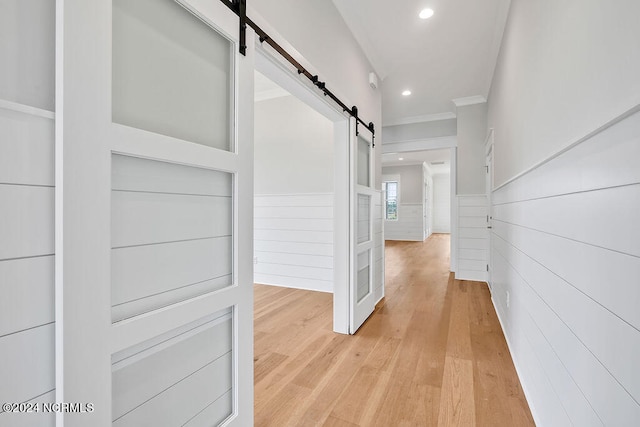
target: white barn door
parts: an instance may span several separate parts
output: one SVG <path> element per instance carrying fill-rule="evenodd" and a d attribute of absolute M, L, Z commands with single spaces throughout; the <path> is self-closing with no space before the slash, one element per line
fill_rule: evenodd
<path fill-rule="evenodd" d="M 362 126 L 358 126 L 359 133 L 356 132 L 356 119 L 350 118 L 351 132 L 350 138 L 351 156 L 350 178 L 352 191 L 351 206 L 351 227 L 350 293 L 350 334 L 354 333 L 372 313 L 375 307 L 374 282 L 375 243 L 373 230 L 375 198 L 379 197 L 379 193 L 374 190 L 372 161 L 373 157 L 371 152 L 372 144 L 372 136 L 369 130 Z"/>
<path fill-rule="evenodd" d="M 56 401 L 92 404 L 57 414 L 58 422 L 68 426 L 150 426 L 251 425 L 253 421 L 252 294 L 253 154 L 253 32 L 247 34 L 247 57 L 238 54 L 238 17 L 218 0 L 66 0 L 57 2 L 56 165 Z"/>

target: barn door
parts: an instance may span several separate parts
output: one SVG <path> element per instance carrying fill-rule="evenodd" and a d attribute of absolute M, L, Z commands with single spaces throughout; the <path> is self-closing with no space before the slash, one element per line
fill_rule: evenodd
<path fill-rule="evenodd" d="M 373 228 L 375 197 L 379 197 L 379 193 L 374 191 L 372 162 L 373 158 L 371 151 L 372 145 L 372 134 L 362 126 L 357 127 L 360 132 L 356 132 L 355 119 L 351 118 L 351 186 L 352 190 L 351 207 L 351 248 L 350 313 L 350 333 L 353 334 L 372 313 L 375 306 L 375 298 L 373 288 L 374 273 L 375 247 Z"/>
<path fill-rule="evenodd" d="M 247 33 L 247 57 L 238 54 L 238 17 L 221 2 L 197 0 L 66 0 L 57 2 L 56 231 L 56 401 L 83 403 L 74 410 L 56 414 L 65 426 L 147 426 L 251 425 L 253 421 L 252 329 L 253 107 L 253 33 Z"/>

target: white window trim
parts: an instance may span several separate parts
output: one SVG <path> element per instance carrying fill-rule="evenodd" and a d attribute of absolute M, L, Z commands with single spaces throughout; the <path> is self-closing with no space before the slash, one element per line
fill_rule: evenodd
<path fill-rule="evenodd" d="M 385 191 L 385 198 L 384 202 L 385 212 L 385 216 L 384 220 L 388 222 L 395 222 L 399 221 L 399 209 L 401 202 L 401 175 L 397 174 L 391 174 L 387 175 L 382 175 L 381 179 L 382 183 L 382 190 Z M 386 198 L 387 200 L 385 184 L 387 182 L 397 182 L 397 195 L 396 200 L 397 204 L 396 219 L 390 219 L 392 220 L 386 218 Z"/>

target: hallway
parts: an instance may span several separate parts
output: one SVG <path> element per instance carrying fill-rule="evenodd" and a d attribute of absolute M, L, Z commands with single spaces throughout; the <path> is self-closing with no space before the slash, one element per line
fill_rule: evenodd
<path fill-rule="evenodd" d="M 435 234 L 424 242 L 386 242 L 386 297 L 354 337 L 332 333 L 332 294 L 260 285 L 255 285 L 255 426 L 262 426 L 525 426 L 534 425 L 485 284 L 455 280 L 449 273 L 449 235 Z"/>

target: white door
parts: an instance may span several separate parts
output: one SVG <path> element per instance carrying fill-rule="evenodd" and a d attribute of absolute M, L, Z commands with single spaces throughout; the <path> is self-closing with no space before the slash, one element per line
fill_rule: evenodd
<path fill-rule="evenodd" d="M 491 270 L 492 266 L 491 262 L 492 240 L 492 201 L 493 179 L 493 145 L 489 145 L 486 157 L 486 166 L 485 185 L 487 197 L 487 217 L 486 215 L 487 227 L 489 230 L 488 237 L 489 235 L 487 254 L 487 282 L 490 289 L 492 285 L 492 279 L 491 281 L 492 272 Z"/>
<path fill-rule="evenodd" d="M 424 184 L 424 193 L 423 216 L 423 229 L 424 233 L 423 236 L 423 240 L 427 238 L 430 234 L 428 215 L 430 215 L 429 208 L 429 189 L 428 184 L 426 181 Z"/>
<path fill-rule="evenodd" d="M 57 3 L 56 166 L 56 401 L 83 403 L 76 411 L 58 412 L 58 421 L 66 426 L 152 426 L 251 425 L 253 421 L 252 303 L 253 133 L 253 32 L 247 32 L 247 57 L 238 54 L 238 17 L 220 1 L 188 0 L 67 0 Z"/>
<path fill-rule="evenodd" d="M 375 307 L 375 298 L 373 290 L 375 251 L 373 227 L 375 197 L 379 197 L 379 192 L 375 191 L 373 185 L 372 150 L 372 134 L 362 126 L 357 126 L 360 134 L 356 135 L 355 118 L 350 120 L 351 126 L 351 171 L 350 176 L 352 192 L 351 209 L 351 247 L 350 314 L 350 333 L 353 334 L 371 314 Z"/>

